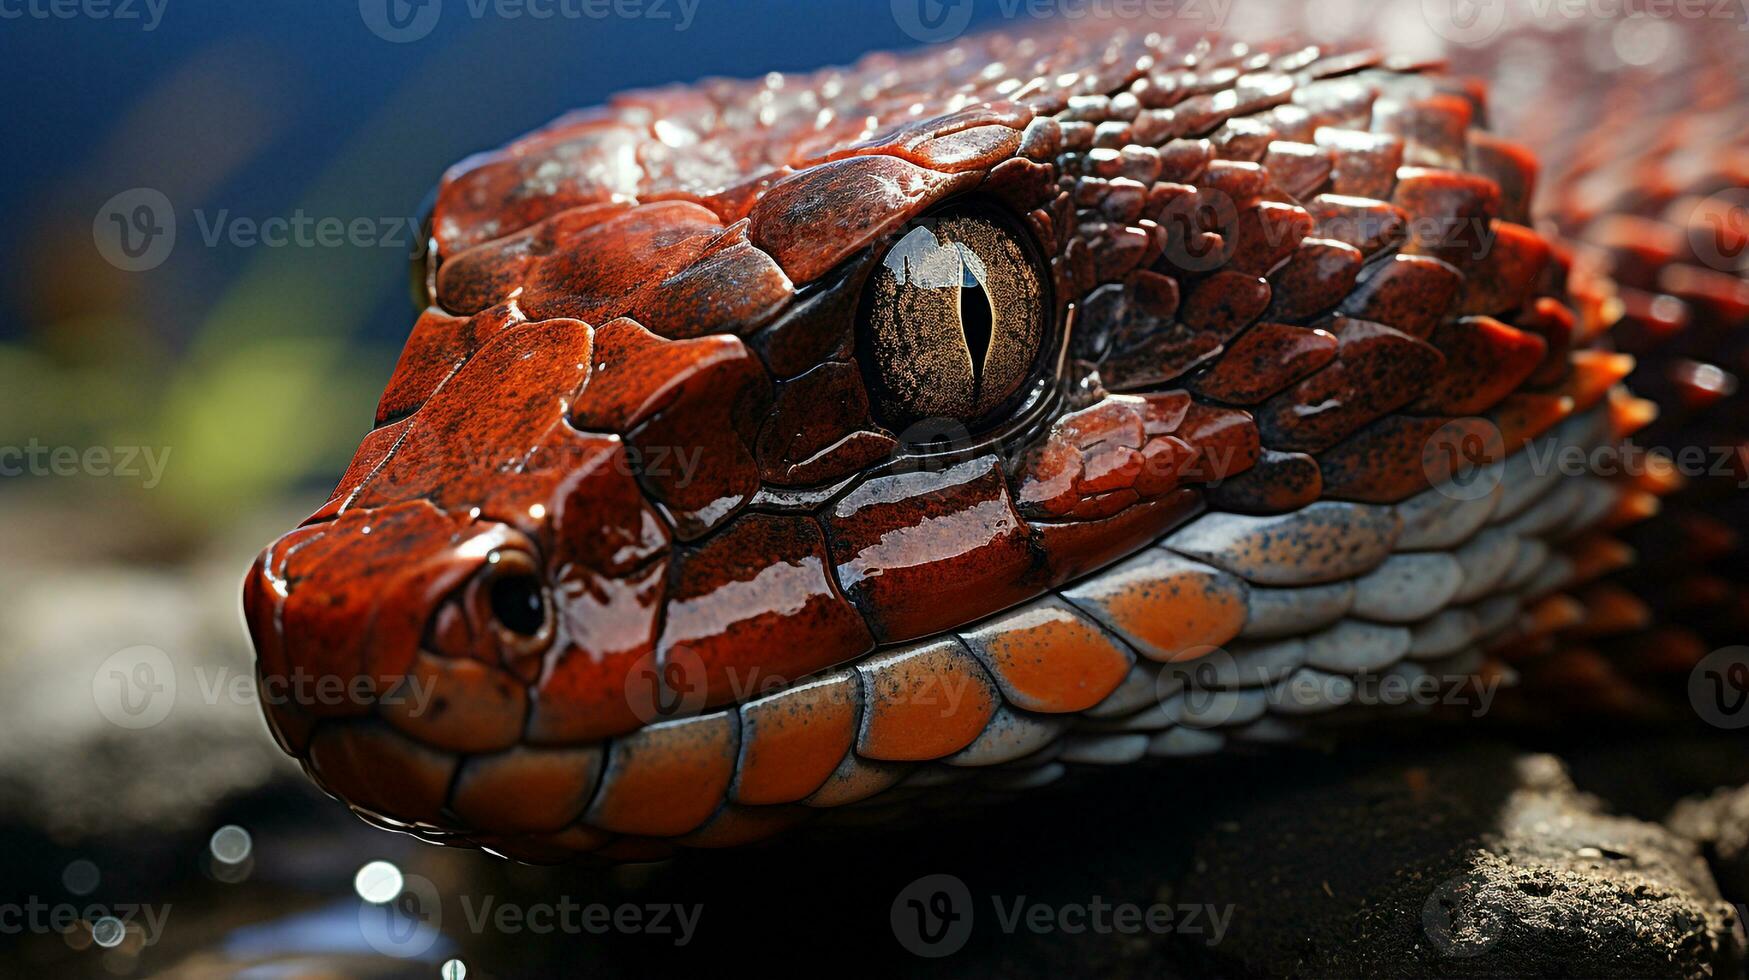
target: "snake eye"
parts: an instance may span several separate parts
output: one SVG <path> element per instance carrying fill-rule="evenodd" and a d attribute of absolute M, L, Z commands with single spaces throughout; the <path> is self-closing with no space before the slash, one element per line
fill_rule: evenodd
<path fill-rule="evenodd" d="M 544 597 L 534 576 L 518 575 L 496 579 L 492 586 L 490 596 L 491 607 L 498 623 L 513 633 L 531 637 L 537 635 L 545 622 Z"/>
<path fill-rule="evenodd" d="M 1021 398 L 1039 366 L 1051 313 L 1040 263 L 1029 243 L 1006 217 L 992 210 L 971 208 L 918 219 L 902 233 L 873 272 L 864 291 L 859 329 L 861 356 L 875 410 L 882 421 L 898 432 L 925 420 L 951 420 L 973 431 L 990 426 Z"/>
<path fill-rule="evenodd" d="M 540 646 L 550 635 L 552 621 L 544 587 L 535 564 L 529 556 L 514 550 L 499 550 L 488 556 L 488 567 L 482 582 L 484 606 L 491 625 L 505 644 L 515 648 Z"/>
<path fill-rule="evenodd" d="M 497 660 L 515 661 L 540 654 L 554 641 L 556 618 L 535 558 L 521 549 L 506 547 L 488 553 L 483 569 L 436 608 L 425 639 L 430 650 L 443 656 L 476 658 L 490 663 Z"/>

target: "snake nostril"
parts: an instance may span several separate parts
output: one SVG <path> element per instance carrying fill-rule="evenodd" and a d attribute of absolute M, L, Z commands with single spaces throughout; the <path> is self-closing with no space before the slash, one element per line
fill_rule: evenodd
<path fill-rule="evenodd" d="M 533 637 L 540 633 L 546 622 L 546 615 L 544 595 L 539 582 L 533 575 L 516 574 L 498 578 L 491 584 L 490 603 L 494 616 L 505 629 L 522 636 Z"/>

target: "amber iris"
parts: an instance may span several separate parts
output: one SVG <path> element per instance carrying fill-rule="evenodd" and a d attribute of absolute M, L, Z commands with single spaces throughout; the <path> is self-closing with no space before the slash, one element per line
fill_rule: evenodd
<path fill-rule="evenodd" d="M 997 213 L 981 210 L 960 210 L 917 220 L 899 235 L 869 279 L 864 295 L 860 339 L 874 407 L 881 419 L 904 437 L 907 430 L 939 433 L 941 421 L 961 424 L 970 432 L 999 421 L 1034 376 L 1047 328 L 1048 307 L 1035 257 L 1010 224 Z"/>

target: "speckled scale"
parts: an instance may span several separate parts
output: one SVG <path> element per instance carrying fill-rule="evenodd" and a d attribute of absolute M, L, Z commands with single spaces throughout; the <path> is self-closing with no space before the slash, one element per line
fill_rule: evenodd
<path fill-rule="evenodd" d="M 1285 264 L 1271 274 L 1271 305 L 1266 314 L 1269 318 L 1288 321 L 1309 319 L 1334 308 L 1353 288 L 1362 267 L 1362 253 L 1351 245 L 1328 239 L 1304 239 Z"/>
<path fill-rule="evenodd" d="M 1323 330 L 1297 327 L 1282 323 L 1264 322 L 1257 324 L 1238 338 L 1212 367 L 1191 382 L 1193 389 L 1210 399 L 1241 405 L 1254 404 L 1321 368 L 1337 355 L 1338 342 L 1332 334 Z"/>
<path fill-rule="evenodd" d="M 1260 406 L 1255 415 L 1266 446 L 1274 449 L 1315 453 L 1330 446 L 1368 422 L 1413 400 L 1431 377 L 1438 377 L 1443 368 L 1443 357 L 1436 348 L 1381 324 L 1338 317 L 1328 328 L 1340 344 L 1336 358 L 1324 368 Z"/>
<path fill-rule="evenodd" d="M 766 483 L 783 486 L 809 486 L 835 482 L 889 456 L 897 446 L 896 440 L 870 418 L 867 392 L 856 362 L 829 361 L 777 387 L 771 411 L 761 426 L 756 447 L 761 477 Z"/>

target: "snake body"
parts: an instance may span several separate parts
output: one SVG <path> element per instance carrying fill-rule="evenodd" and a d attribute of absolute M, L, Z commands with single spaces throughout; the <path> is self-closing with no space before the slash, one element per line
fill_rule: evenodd
<path fill-rule="evenodd" d="M 1594 259 L 1589 221 L 1537 225 L 1534 157 L 1486 128 L 1486 90 L 1441 66 L 1352 47 L 1054 29 L 863 61 L 853 68 L 633 92 L 458 165 L 443 178 L 419 275 L 424 306 L 357 456 L 325 506 L 261 554 L 244 595 L 264 693 L 345 692 L 264 699 L 275 738 L 326 789 L 383 826 L 529 860 L 636 860 L 763 839 L 810 820 L 858 821 L 1047 785 L 1071 770 L 1285 741 L 1356 707 L 1383 680 L 1427 691 L 1538 675 L 1553 700 L 1633 702 L 1609 645 L 1636 623 L 1610 623 L 1598 589 L 1632 557 L 1618 538 L 1669 484 L 1538 472 L 1531 448 L 1616 446 L 1657 414 L 1622 384 L 1637 364 L 1614 340 L 1665 297 L 1742 302 L 1742 279 L 1692 263 L 1689 292 L 1654 281 Z M 929 311 L 940 297 L 958 298 L 957 321 Z M 949 283 L 926 271 L 944 255 Z"/>

